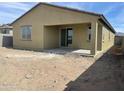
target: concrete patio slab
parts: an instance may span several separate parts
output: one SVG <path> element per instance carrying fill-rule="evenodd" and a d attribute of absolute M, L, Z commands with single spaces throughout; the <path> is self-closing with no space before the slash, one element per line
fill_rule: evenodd
<path fill-rule="evenodd" d="M 57 48 L 55 49 L 47 49 L 42 52 L 52 53 L 59 54 L 64 54 L 62 55 L 67 54 L 69 53 L 70 54 L 75 54 L 87 56 L 91 54 L 89 53 L 92 51 L 83 49 L 79 49 L 65 48 Z"/>

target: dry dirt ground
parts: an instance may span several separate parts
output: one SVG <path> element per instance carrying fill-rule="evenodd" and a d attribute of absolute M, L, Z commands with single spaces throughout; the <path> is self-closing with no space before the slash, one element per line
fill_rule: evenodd
<path fill-rule="evenodd" d="M 41 52 L 28 51 L 22 50 L 10 49 L 4 48 L 0 48 L 0 90 L 124 90 L 124 62 L 123 57 L 118 59 L 107 53 L 102 57 L 100 59 L 96 60 L 94 58 L 88 57 L 83 57 L 76 55 L 67 54 L 63 55 Z"/>

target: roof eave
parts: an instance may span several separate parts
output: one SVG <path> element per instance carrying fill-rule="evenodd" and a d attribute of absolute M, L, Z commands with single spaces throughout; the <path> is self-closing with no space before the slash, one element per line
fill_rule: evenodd
<path fill-rule="evenodd" d="M 64 7 L 65 6 L 60 6 L 52 4 L 45 3 L 41 2 L 43 3 L 39 3 L 32 8 L 21 16 L 10 24 L 11 25 L 12 25 L 24 16 L 35 8 L 41 4 L 46 5 L 47 5 L 59 8 L 68 10 L 82 13 L 90 14 L 96 16 L 98 16 L 101 20 L 102 18 L 102 22 L 103 20 L 107 26 L 111 29 L 113 33 L 117 33 L 116 32 L 114 29 L 104 16 L 105 15 L 97 13 L 85 11 L 72 8 Z"/>
<path fill-rule="evenodd" d="M 107 20 L 104 16 L 103 13 L 100 17 L 100 19 L 102 19 L 112 31 L 113 33 L 117 33 L 116 32 L 115 30 L 112 26 Z"/>

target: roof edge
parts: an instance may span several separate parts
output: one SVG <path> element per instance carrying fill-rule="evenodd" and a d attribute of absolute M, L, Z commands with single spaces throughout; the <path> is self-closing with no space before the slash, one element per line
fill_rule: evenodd
<path fill-rule="evenodd" d="M 59 8 L 73 11 L 83 13 L 90 14 L 96 16 L 101 16 L 102 14 L 88 11 L 78 9 L 65 6 L 61 6 L 53 4 L 42 2 L 43 3 L 39 3 L 41 4 L 55 7 Z"/>
<path fill-rule="evenodd" d="M 116 33 L 115 29 L 114 29 L 107 19 L 106 19 L 104 15 L 102 14 L 100 17 L 108 26 L 112 31 L 114 33 Z"/>
<path fill-rule="evenodd" d="M 28 13 L 32 11 L 34 9 L 40 5 L 46 5 L 59 8 L 68 10 L 76 12 L 84 13 L 89 14 L 100 17 L 101 18 L 103 22 L 105 22 L 106 25 L 111 29 L 113 33 L 117 33 L 116 32 L 112 26 L 104 16 L 103 14 L 92 12 L 81 10 L 73 8 L 66 7 L 53 4 L 42 2 L 41 2 L 37 4 L 36 5 L 26 12 L 21 16 L 11 23 L 10 25 L 12 25 L 24 16 Z"/>
<path fill-rule="evenodd" d="M 89 14 L 96 16 L 100 16 L 103 15 L 98 13 L 86 11 L 73 8 L 66 7 L 62 6 L 60 6 L 53 4 L 42 2 L 41 4 L 41 2 L 37 4 L 29 10 L 23 14 L 18 18 L 11 23 L 9 24 L 12 25 L 17 21 L 23 17 L 25 15 L 30 12 L 34 9 L 40 5 L 46 5 L 59 8 L 68 10 L 76 12 L 84 13 Z"/>
<path fill-rule="evenodd" d="M 30 9 L 19 17 L 11 23 L 9 24 L 12 25 L 17 21 L 27 14 L 28 13 L 32 11 L 34 9 L 40 5 L 40 3 L 37 4 Z"/>

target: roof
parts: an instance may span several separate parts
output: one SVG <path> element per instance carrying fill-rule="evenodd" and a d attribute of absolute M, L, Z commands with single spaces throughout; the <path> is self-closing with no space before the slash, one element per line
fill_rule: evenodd
<path fill-rule="evenodd" d="M 0 29 L 12 29 L 13 27 L 7 24 L 6 25 L 2 25 L 1 24 Z"/>
<path fill-rule="evenodd" d="M 124 33 L 120 32 L 118 32 L 117 31 L 116 36 L 124 37 Z"/>
<path fill-rule="evenodd" d="M 97 16 L 110 28 L 113 33 L 117 33 L 116 32 L 114 29 L 104 16 L 103 14 L 96 13 L 82 10 L 72 8 L 60 6 L 46 3 L 39 3 L 36 5 L 24 14 L 11 23 L 11 25 L 18 21 L 20 19 L 28 13 L 30 12 L 37 7 L 42 4 L 42 5 L 46 5 L 55 7 L 63 9 L 72 11 L 77 12 L 84 13 L 92 15 Z"/>

